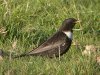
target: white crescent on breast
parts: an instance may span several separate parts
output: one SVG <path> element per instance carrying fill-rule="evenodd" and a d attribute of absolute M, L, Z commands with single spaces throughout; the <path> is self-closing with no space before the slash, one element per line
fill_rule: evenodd
<path fill-rule="evenodd" d="M 68 38 L 72 40 L 73 38 L 73 33 L 70 31 L 65 31 L 67 32 L 63 32 L 67 35 Z"/>

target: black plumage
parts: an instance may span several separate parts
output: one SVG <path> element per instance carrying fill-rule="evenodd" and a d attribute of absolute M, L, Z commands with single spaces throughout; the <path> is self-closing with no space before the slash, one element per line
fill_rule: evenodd
<path fill-rule="evenodd" d="M 68 37 L 65 33 L 65 32 L 69 32 L 69 30 L 72 34 L 73 32 L 73 30 L 72 30 L 77 21 L 77 20 L 73 18 L 68 18 L 70 19 L 65 19 L 62 24 L 62 25 L 56 33 L 45 42 L 35 49 L 27 53 L 17 56 L 15 56 L 15 58 L 27 56 L 42 56 L 53 57 L 57 57 L 61 55 L 62 55 L 68 51 L 71 45 L 72 41 L 72 39 Z"/>

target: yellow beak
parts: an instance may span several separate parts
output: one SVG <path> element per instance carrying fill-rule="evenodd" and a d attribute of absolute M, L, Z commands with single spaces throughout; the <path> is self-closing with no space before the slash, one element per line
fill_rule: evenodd
<path fill-rule="evenodd" d="M 74 23 L 80 23 L 82 21 L 78 20 Z"/>

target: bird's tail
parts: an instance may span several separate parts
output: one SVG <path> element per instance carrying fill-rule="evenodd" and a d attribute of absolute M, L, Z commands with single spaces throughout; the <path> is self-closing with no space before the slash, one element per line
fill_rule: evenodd
<path fill-rule="evenodd" d="M 30 56 L 27 54 L 23 54 L 15 56 L 14 55 L 13 59 L 18 58 L 25 57 L 26 56 Z"/>
<path fill-rule="evenodd" d="M 9 52 L 5 52 L 4 50 L 0 49 L 0 56 L 3 57 L 8 57 L 6 58 L 10 57 L 12 59 L 19 58 L 27 56 L 30 56 L 28 55 L 30 54 L 26 53 L 19 55 L 10 54 Z"/>

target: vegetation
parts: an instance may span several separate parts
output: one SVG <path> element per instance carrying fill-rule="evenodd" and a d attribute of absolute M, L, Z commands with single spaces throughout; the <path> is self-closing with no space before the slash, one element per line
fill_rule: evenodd
<path fill-rule="evenodd" d="M 83 56 L 82 53 L 83 50 L 85 45 L 90 45 L 92 44 L 96 46 L 100 46 L 100 0 L 0 0 L 0 48 L 9 53 L 9 54 L 13 54 L 18 55 L 22 53 L 27 52 L 35 48 L 43 42 L 50 36 L 57 31 L 57 30 L 60 26 L 62 22 L 65 18 L 69 18 L 73 17 L 74 18 L 79 19 L 82 21 L 81 23 L 76 25 L 75 28 L 78 29 L 83 29 L 79 31 L 74 31 L 74 35 L 73 40 L 78 42 L 79 46 L 74 46 L 72 45 L 69 51 L 59 59 L 60 58 L 56 58 L 50 59 L 51 58 L 33 57 L 28 57 L 17 59 L 13 59 L 15 60 L 8 58 L 3 58 L 3 61 L 0 61 L 0 75 L 100 75 L 100 65 L 97 64 L 93 53 L 90 57 L 86 56 Z M 100 50 L 98 47 L 98 53 L 95 55 L 100 55 Z"/>

